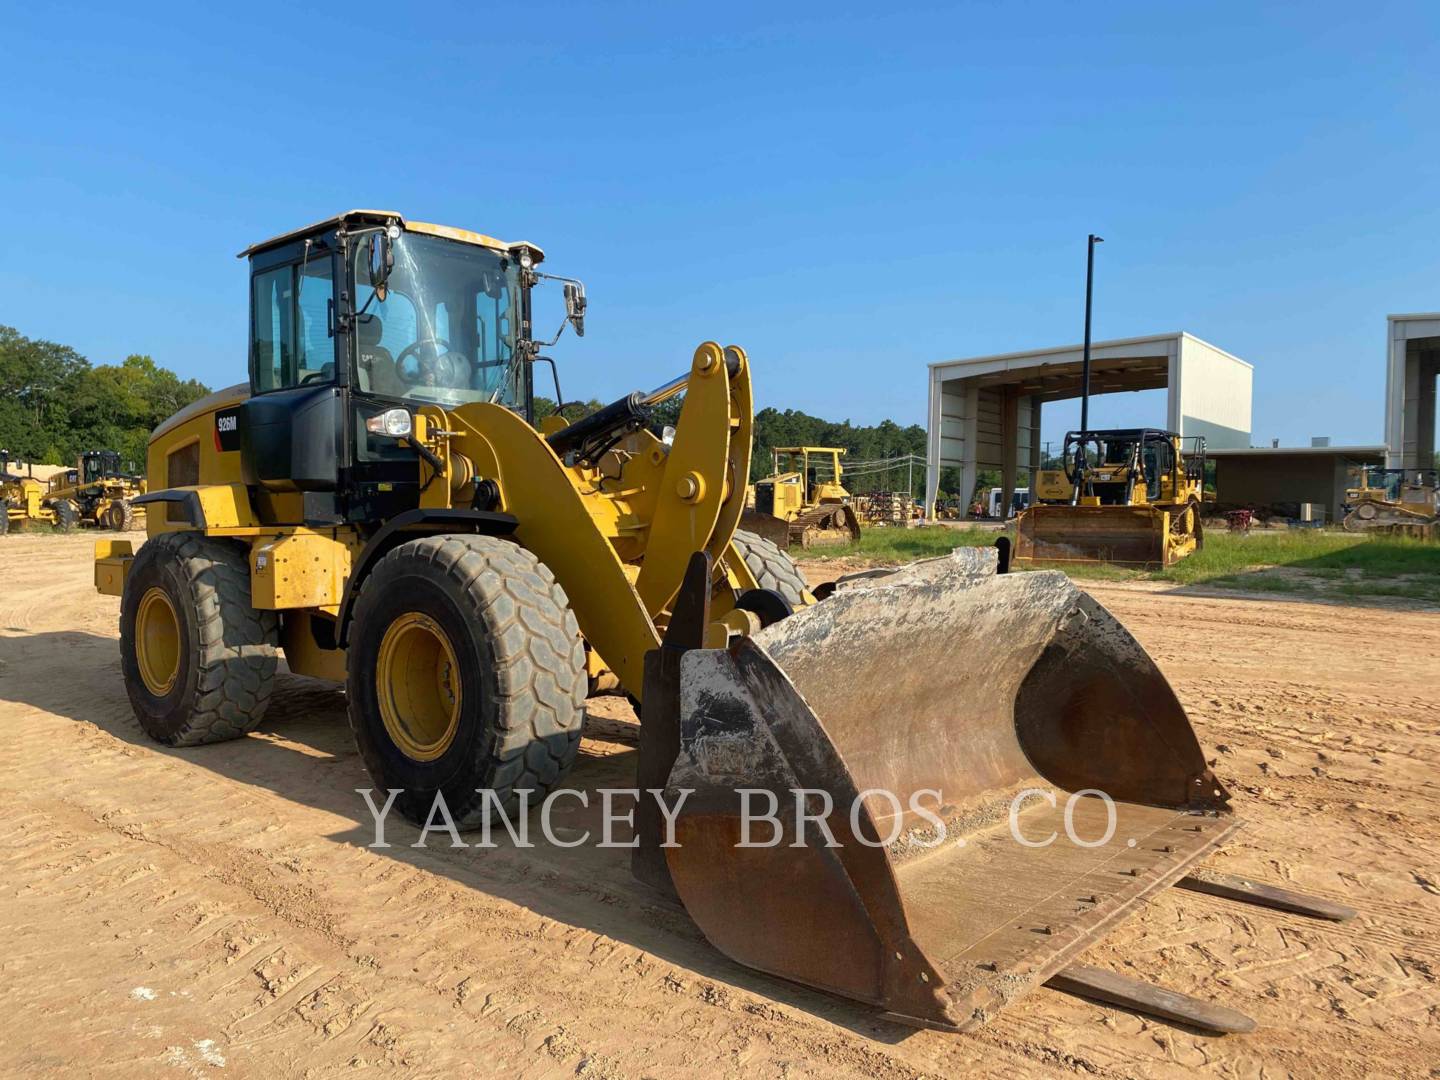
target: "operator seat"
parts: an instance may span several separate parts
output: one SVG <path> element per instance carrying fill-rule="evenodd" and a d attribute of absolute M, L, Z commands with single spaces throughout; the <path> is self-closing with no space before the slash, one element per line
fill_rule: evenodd
<path fill-rule="evenodd" d="M 380 315 L 373 315 L 356 320 L 358 346 L 357 354 L 361 388 L 369 392 L 388 396 L 403 397 L 407 388 L 398 376 L 393 355 L 380 343 L 383 332 L 383 323 Z"/>

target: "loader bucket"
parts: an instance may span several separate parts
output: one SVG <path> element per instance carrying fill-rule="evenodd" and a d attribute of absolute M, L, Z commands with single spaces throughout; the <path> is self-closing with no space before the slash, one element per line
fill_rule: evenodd
<path fill-rule="evenodd" d="M 1148 505 L 1118 506 L 1038 505 L 1023 511 L 1017 523 L 1015 559 L 1025 562 L 1100 563 L 1156 568 L 1167 567 L 1202 546 L 1198 513 L 1192 508 L 1165 507 Z"/>
<path fill-rule="evenodd" d="M 875 1005 L 906 1023 L 966 1031 L 1056 973 L 1145 897 L 1170 884 L 1237 826 L 1181 706 L 1152 659 L 1108 612 L 1057 572 L 998 575 L 993 551 L 970 551 L 842 586 L 829 598 L 724 649 L 691 649 L 678 656 L 679 739 L 666 793 L 671 805 L 688 789 L 665 860 L 676 892 L 712 944 L 741 964 Z M 762 819 L 774 798 L 778 828 Z M 796 791 L 811 821 L 797 821 Z M 1113 805 L 1115 828 L 1105 842 L 1109 810 Z"/>

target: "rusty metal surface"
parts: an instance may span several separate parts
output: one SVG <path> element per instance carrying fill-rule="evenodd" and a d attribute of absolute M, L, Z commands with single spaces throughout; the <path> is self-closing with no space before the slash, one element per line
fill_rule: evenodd
<path fill-rule="evenodd" d="M 714 945 L 743 964 L 871 1003 L 908 1022 L 957 1029 L 973 1027 L 1059 970 L 1145 896 L 1172 883 L 1235 827 L 1226 795 L 1210 773 L 1184 712 L 1150 658 L 1114 618 L 1057 572 L 996 576 L 994 550 L 973 550 L 842 585 L 830 598 L 723 650 L 691 650 L 680 657 L 679 752 L 667 787 L 693 791 L 678 820 L 679 847 L 665 850 L 670 877 L 690 913 Z M 1011 833 L 1010 808 L 1016 795 L 1032 787 L 1056 798 L 1029 796 L 1015 819 L 1024 836 L 1060 835 L 1069 794 L 1088 787 L 1114 795 L 1117 828 L 1110 844 L 1025 846 Z M 739 848 L 743 789 L 762 811 L 773 793 L 782 809 L 780 846 Z M 1077 834 L 1088 840 L 1104 830 L 1104 802 L 1085 796 L 1070 809 Z M 805 788 L 804 807 L 824 819 L 837 846 L 813 823 L 799 834 L 791 791 Z M 940 833 L 926 811 L 945 823 L 945 843 L 931 847 Z M 760 822 L 752 839 L 766 840 L 770 827 Z"/>
<path fill-rule="evenodd" d="M 1177 886 L 1198 892 L 1274 909 L 1337 922 L 1344 922 L 1356 917 L 1356 909 L 1324 898 L 1312 896 L 1292 890 L 1206 869 L 1198 869 L 1177 882 Z"/>
<path fill-rule="evenodd" d="M 1256 1030 L 1255 1020 L 1236 1010 L 1090 965 L 1077 964 L 1066 967 L 1045 984 L 1060 991 L 1116 1005 L 1146 1014 L 1177 1021 L 1203 1030 L 1221 1034 L 1246 1033 Z"/>

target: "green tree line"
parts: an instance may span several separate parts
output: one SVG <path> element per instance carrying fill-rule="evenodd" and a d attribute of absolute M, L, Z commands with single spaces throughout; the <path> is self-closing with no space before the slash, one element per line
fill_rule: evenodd
<path fill-rule="evenodd" d="M 86 450 L 109 448 L 143 467 L 145 444 L 154 426 L 210 390 L 197 380 L 183 380 L 147 355 L 133 354 L 117 364 L 94 364 L 70 346 L 26 337 L 14 328 L 0 325 L 0 446 L 17 458 L 37 463 L 68 464 Z M 926 432 L 920 425 L 902 426 L 888 419 L 874 426 L 827 420 L 798 410 L 767 407 L 755 413 L 751 481 L 770 474 L 773 447 L 807 445 L 840 447 L 847 451 L 846 462 L 872 461 L 926 453 Z M 665 425 L 677 424 L 684 395 L 659 405 L 650 424 L 658 435 Z M 946 468 L 940 478 L 940 497 L 958 497 L 959 471 Z M 573 421 L 603 405 L 593 400 L 566 408 L 566 418 Z M 556 404 L 548 398 L 536 397 L 536 421 L 554 412 Z M 918 496 L 923 492 L 923 469 L 912 473 L 912 491 Z M 904 472 L 898 471 L 884 482 L 892 488 L 904 488 Z M 980 489 L 999 483 L 998 474 L 981 476 Z M 862 486 L 874 488 L 880 480 L 877 476 Z"/>
<path fill-rule="evenodd" d="M 0 325 L 0 446 L 16 458 L 33 463 L 72 464 L 80 453 L 96 449 L 113 449 L 143 469 L 146 442 L 153 427 L 210 390 L 197 380 L 183 380 L 147 355 L 133 354 L 117 364 L 94 364 L 70 346 L 24 336 L 14 328 Z"/>
<path fill-rule="evenodd" d="M 770 474 L 772 467 L 772 448 L 787 446 L 814 446 L 837 447 L 847 451 L 844 463 L 885 460 L 911 455 L 923 458 L 926 453 L 926 431 L 919 425 L 902 426 L 888 419 L 876 425 L 858 425 L 848 421 L 831 421 L 797 410 L 766 407 L 754 415 L 754 444 L 750 478 L 752 482 Z M 676 425 L 683 402 L 683 395 L 657 406 L 648 425 L 658 436 L 665 426 Z M 855 485 L 869 491 L 881 486 L 902 491 L 907 480 L 905 469 L 858 478 Z M 940 497 L 955 497 L 961 480 L 957 469 L 945 469 L 940 478 Z M 573 421 L 601 407 L 602 403 L 594 400 L 567 408 L 565 418 Z M 554 412 L 554 402 L 547 398 L 536 397 L 536 421 Z M 910 475 L 914 496 L 923 496 L 924 470 L 917 466 Z M 981 477 L 983 487 L 998 483 L 998 471 L 993 478 L 987 473 Z"/>

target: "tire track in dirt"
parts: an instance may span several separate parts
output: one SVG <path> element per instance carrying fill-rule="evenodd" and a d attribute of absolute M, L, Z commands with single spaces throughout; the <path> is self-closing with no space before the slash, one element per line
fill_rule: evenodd
<path fill-rule="evenodd" d="M 1297 1073 L 1422 1075 L 1437 1056 L 1437 899 L 1413 878 L 1438 864 L 1432 823 L 1440 802 L 1425 751 L 1439 724 L 1423 678 L 1393 680 L 1394 670 L 1422 671 L 1440 643 L 1432 615 L 1189 597 L 1107 588 L 1095 590 L 1161 660 L 1251 827 L 1211 865 L 1293 884 L 1361 907 L 1357 921 L 1337 928 L 1170 889 L 1086 959 L 1243 1008 L 1263 1024 L 1256 1035 L 1218 1040 L 1041 989 L 971 1037 L 894 1028 L 855 1005 L 745 971 L 714 953 L 682 911 L 631 879 L 625 851 L 485 850 L 413 849 L 414 829 L 392 828 L 391 850 L 366 849 L 368 818 L 354 788 L 366 785 L 334 689 L 287 677 L 263 730 L 239 742 L 175 753 L 145 742 L 128 711 L 114 650 L 115 601 L 91 592 L 88 544 L 69 536 L 0 543 L 0 569 L 45 583 L 40 600 L 0 596 L 0 693 L 0 1005 L 20 1035 L 0 1047 L 0 1070 L 206 1073 L 221 1056 L 230 1074 L 327 1075 L 363 1064 L 414 1075 L 897 1076 L 1084 1074 L 1113 1077 Z M 603 700 L 588 728 L 576 780 L 588 788 L 629 783 L 634 721 L 620 702 Z M 1383 703 L 1387 727 L 1370 715 Z"/>

